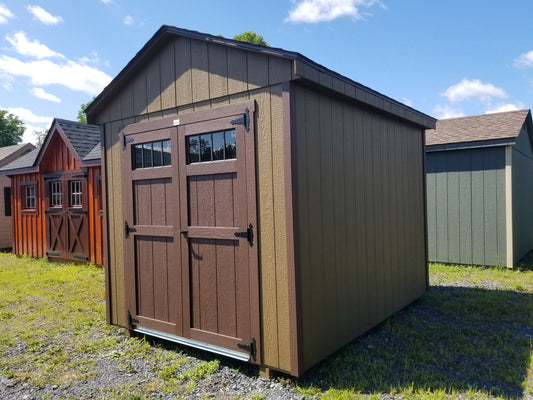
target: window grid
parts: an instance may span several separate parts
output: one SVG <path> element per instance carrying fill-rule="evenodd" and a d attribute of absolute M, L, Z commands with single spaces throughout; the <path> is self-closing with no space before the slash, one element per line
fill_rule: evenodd
<path fill-rule="evenodd" d="M 55 181 L 50 183 L 50 206 L 53 207 L 61 207 L 62 205 L 62 182 L 58 181 Z"/>
<path fill-rule="evenodd" d="M 132 147 L 133 169 L 140 169 L 160 167 L 171 165 L 171 152 L 170 139 L 166 140 L 162 140 L 133 145 Z"/>
<path fill-rule="evenodd" d="M 82 205 L 82 188 L 81 181 L 77 180 L 73 181 L 70 181 L 70 207 L 81 207 Z"/>
<path fill-rule="evenodd" d="M 186 154 L 187 164 L 236 159 L 236 144 L 235 129 L 213 132 L 197 135 L 188 136 L 186 140 Z"/>
<path fill-rule="evenodd" d="M 25 209 L 35 209 L 36 207 L 36 186 L 34 185 L 29 185 L 25 187 Z"/>

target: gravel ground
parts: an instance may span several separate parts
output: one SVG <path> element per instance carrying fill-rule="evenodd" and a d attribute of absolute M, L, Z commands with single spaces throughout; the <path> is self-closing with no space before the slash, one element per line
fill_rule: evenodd
<path fill-rule="evenodd" d="M 162 390 L 155 390 L 150 399 L 174 399 L 178 398 L 197 399 L 215 398 L 220 399 L 275 399 L 284 400 L 305 398 L 295 390 L 295 380 L 286 376 L 277 376 L 270 379 L 264 379 L 258 376 L 257 368 L 244 363 L 217 357 L 207 353 L 156 341 L 150 350 L 152 356 L 159 352 L 181 352 L 185 360 L 180 369 L 186 370 L 207 362 L 219 359 L 220 363 L 215 372 L 195 382 L 184 382 L 181 388 L 171 393 L 166 393 Z M 135 399 L 148 398 L 135 393 L 144 393 L 145 383 L 157 380 L 157 371 L 154 367 L 154 357 L 139 356 L 129 365 L 123 365 L 112 355 L 116 350 L 105 349 L 105 353 L 101 352 L 94 354 L 94 369 L 90 377 L 85 381 L 66 386 L 61 386 L 45 384 L 41 387 L 34 386 L 25 381 L 9 379 L 0 374 L 0 400 L 72 399 Z M 317 369 L 310 371 L 300 383 L 307 385 L 321 386 Z M 411 315 L 427 318 L 427 310 L 415 305 L 403 311 Z M 404 399 L 401 394 L 384 394 L 379 395 L 379 399 Z M 118 327 L 115 334 L 124 341 L 129 340 Z M 464 282 L 443 284 L 445 286 L 472 286 Z M 12 353 L 28 351 L 27 349 L 14 347 Z M 444 286 L 435 286 L 429 290 L 444 290 Z M 531 394 L 524 394 L 524 399 L 533 400 Z M 492 283 L 487 283 L 487 289 L 496 289 Z M 371 334 L 380 335 L 379 328 Z M 457 395 L 453 398 L 461 399 L 463 395 Z M 93 335 L 105 334 L 97 331 Z M 527 332 L 528 337 L 533 332 Z"/>

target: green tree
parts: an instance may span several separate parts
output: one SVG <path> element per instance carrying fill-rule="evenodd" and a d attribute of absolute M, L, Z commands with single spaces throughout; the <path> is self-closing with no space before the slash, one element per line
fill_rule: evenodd
<path fill-rule="evenodd" d="M 94 96 L 93 99 L 92 99 L 86 103 L 82 104 L 79 109 L 77 119 L 78 121 L 83 123 L 87 123 L 86 115 L 85 114 L 85 110 L 92 102 L 95 98 Z"/>
<path fill-rule="evenodd" d="M 233 39 L 236 40 L 264 46 L 269 47 L 269 44 L 264 40 L 262 36 L 252 31 L 247 31 L 241 34 L 237 34 Z"/>
<path fill-rule="evenodd" d="M 0 147 L 15 145 L 22 141 L 22 136 L 25 130 L 25 124 L 14 115 L 10 113 L 6 110 L 0 110 Z"/>

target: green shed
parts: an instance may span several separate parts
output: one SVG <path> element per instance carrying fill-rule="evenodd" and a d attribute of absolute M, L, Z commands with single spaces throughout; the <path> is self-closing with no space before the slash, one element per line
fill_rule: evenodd
<path fill-rule="evenodd" d="M 515 111 L 441 120 L 437 121 L 436 128 L 426 131 L 427 171 L 428 235 L 429 260 L 447 263 L 505 266 L 511 268 L 533 248 L 533 128 L 530 110 Z"/>
<path fill-rule="evenodd" d="M 273 369 L 297 376 L 422 295 L 427 290 L 424 142 L 424 129 L 434 127 L 434 119 L 330 70 L 297 53 L 269 47 L 264 47 L 164 25 L 86 110 L 88 122 L 102 126 L 106 224 L 106 277 L 108 322 L 130 330 L 255 363 L 266 372 Z"/>

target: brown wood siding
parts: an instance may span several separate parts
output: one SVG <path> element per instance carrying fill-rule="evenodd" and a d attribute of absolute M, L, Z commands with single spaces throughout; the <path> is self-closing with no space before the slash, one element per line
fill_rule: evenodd
<path fill-rule="evenodd" d="M 188 38 L 177 38 L 168 44 L 150 64 L 139 69 L 138 73 L 113 101 L 120 103 L 120 107 L 106 108 L 98 115 L 90 116 L 91 123 L 104 124 L 105 132 L 107 212 L 108 242 L 108 288 L 111 299 L 110 323 L 127 327 L 127 312 L 125 308 L 124 265 L 122 242 L 123 231 L 121 175 L 120 167 L 121 145 L 119 139 L 120 130 L 128 124 L 179 115 L 203 109 L 254 98 L 257 104 L 256 115 L 259 237 L 262 310 L 263 348 L 263 365 L 289 372 L 291 368 L 290 359 L 289 299 L 287 275 L 287 258 L 285 202 L 285 180 L 283 170 L 283 159 L 282 82 L 291 79 L 292 61 L 252 53 L 211 43 L 207 44 Z M 162 94 L 150 93 L 146 88 L 147 84 L 156 86 L 159 78 Z M 175 73 L 173 81 L 169 80 L 170 70 Z M 156 67 L 153 63 L 158 63 L 160 73 L 154 73 Z M 169 60 L 175 61 L 169 66 Z"/>
<path fill-rule="evenodd" d="M 40 172 L 26 173 L 13 176 L 13 204 L 14 242 L 13 253 L 20 255 L 26 255 L 34 257 L 46 257 L 45 181 L 44 174 L 56 171 L 63 171 L 81 169 L 82 165 L 77 159 L 73 152 L 65 143 L 57 133 L 51 139 L 41 160 L 40 167 Z M 100 174 L 100 166 L 91 166 L 87 168 L 88 188 L 87 193 L 89 201 L 88 206 L 89 228 L 89 261 L 96 264 L 103 265 L 102 225 L 102 215 L 99 215 L 97 201 L 95 194 Z M 24 184 L 33 181 L 37 186 L 37 206 L 34 212 L 24 211 Z"/>
<path fill-rule="evenodd" d="M 301 299 L 301 346 L 299 350 L 303 353 L 303 370 L 308 368 L 420 296 L 426 289 L 427 276 L 424 215 L 423 160 L 423 137 L 420 129 L 324 95 L 307 88 L 297 86 L 295 90 L 296 99 L 294 108 L 296 151 L 296 216 L 298 237 L 295 245 L 296 259 L 300 259 Z"/>

